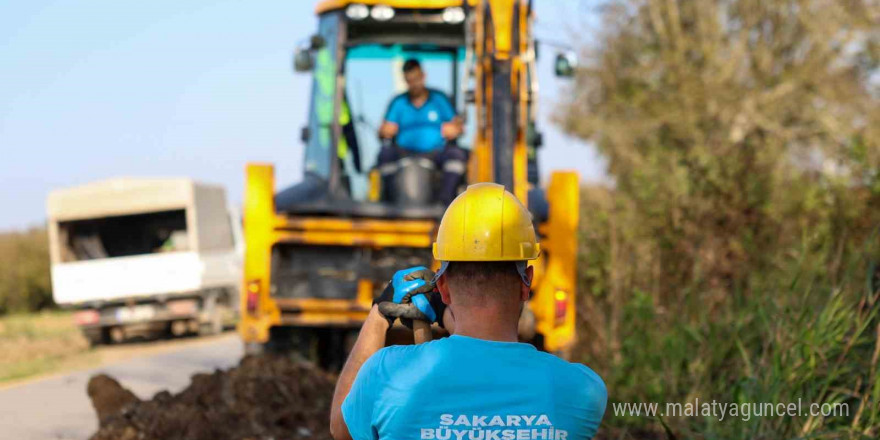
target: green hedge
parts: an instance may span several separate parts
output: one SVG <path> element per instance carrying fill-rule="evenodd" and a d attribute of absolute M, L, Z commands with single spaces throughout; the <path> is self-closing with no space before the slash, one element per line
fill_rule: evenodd
<path fill-rule="evenodd" d="M 48 237 L 44 228 L 33 228 L 23 232 L 9 232 L 0 234 L 0 313 L 34 311 L 53 306 L 49 265 Z"/>

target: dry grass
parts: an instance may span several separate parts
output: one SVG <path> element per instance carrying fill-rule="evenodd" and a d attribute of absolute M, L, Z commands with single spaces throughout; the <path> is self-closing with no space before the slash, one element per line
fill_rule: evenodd
<path fill-rule="evenodd" d="M 0 318 L 0 383 L 26 377 L 89 364 L 96 360 L 95 353 L 89 350 L 89 345 L 74 323 L 69 312 L 52 311 L 35 314 L 16 314 Z"/>

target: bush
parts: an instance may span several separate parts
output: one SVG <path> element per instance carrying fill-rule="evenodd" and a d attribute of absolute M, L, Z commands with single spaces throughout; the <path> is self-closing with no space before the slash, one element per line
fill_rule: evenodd
<path fill-rule="evenodd" d="M 880 213 L 880 119 L 876 95 L 877 39 L 872 33 L 868 1 L 837 2 L 780 0 L 666 1 L 618 0 L 605 3 L 598 47 L 585 50 L 586 66 L 579 71 L 559 118 L 569 132 L 592 141 L 608 160 L 613 188 L 586 187 L 582 199 L 579 299 L 579 357 L 603 373 L 612 402 L 686 402 L 694 400 L 728 402 L 844 402 L 850 405 L 849 417 L 779 417 L 720 422 L 709 417 L 668 419 L 615 418 L 610 404 L 605 424 L 617 438 L 632 432 L 662 434 L 666 429 L 685 438 L 876 438 L 880 433 L 880 377 L 878 373 L 878 295 L 875 281 Z"/>
<path fill-rule="evenodd" d="M 721 299 L 701 291 L 701 279 L 672 286 L 660 269 L 663 243 L 647 228 L 642 210 L 617 191 L 601 188 L 584 188 L 580 240 L 579 318 L 577 358 L 596 368 L 607 382 L 611 402 L 691 402 L 695 400 L 727 402 L 792 402 L 819 403 L 842 402 L 849 404 L 850 417 L 821 419 L 797 418 L 758 418 L 721 422 L 707 418 L 664 419 L 672 431 L 687 438 L 796 438 L 810 434 L 847 432 L 854 438 L 873 438 L 880 424 L 878 360 L 880 326 L 877 281 L 870 278 L 876 271 L 879 235 L 868 228 L 848 228 L 844 244 L 835 244 L 818 231 L 829 231 L 834 218 L 816 218 L 817 225 L 804 225 L 801 233 L 780 237 L 770 259 L 777 264 L 741 274 Z M 659 420 L 615 417 L 610 404 L 604 426 L 618 436 L 626 433 L 663 432 Z M 863 206 L 861 212 L 880 218 L 877 207 Z M 802 217 L 790 219 L 796 224 L 804 221 Z"/>
<path fill-rule="evenodd" d="M 43 309 L 52 305 L 52 298 L 49 261 L 48 238 L 45 229 L 39 228 L 33 228 L 24 232 L 12 232 L 0 234 L 0 314 L 15 311 L 31 311 Z"/>

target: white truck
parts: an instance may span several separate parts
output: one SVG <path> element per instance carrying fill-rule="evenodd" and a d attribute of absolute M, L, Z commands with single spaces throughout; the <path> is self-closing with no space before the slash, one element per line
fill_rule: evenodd
<path fill-rule="evenodd" d="M 74 309 L 74 318 L 91 343 L 121 342 L 132 336 L 154 335 L 162 331 L 175 336 L 193 333 L 215 333 L 235 321 L 242 275 L 242 241 L 240 216 L 228 207 L 224 188 L 181 178 L 120 178 L 51 191 L 47 203 L 53 299 L 61 306 Z"/>

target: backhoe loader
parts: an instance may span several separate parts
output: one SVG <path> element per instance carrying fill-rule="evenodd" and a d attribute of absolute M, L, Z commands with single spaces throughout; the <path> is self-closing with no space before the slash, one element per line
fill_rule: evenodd
<path fill-rule="evenodd" d="M 543 190 L 537 175 L 537 151 L 542 139 L 536 127 L 537 75 L 532 2 L 523 0 L 327 0 L 317 3 L 318 31 L 295 50 L 294 69 L 313 74 L 307 125 L 301 130 L 305 149 L 303 182 L 276 192 L 273 167 L 268 164 L 247 164 L 244 212 L 245 263 L 239 332 L 248 350 L 290 349 L 330 369 L 340 367 L 373 302 L 396 270 L 416 265 L 435 266 L 430 248 L 444 207 L 432 199 L 433 181 L 429 161 L 412 158 L 400 164 L 395 188 L 381 189 L 377 172 L 372 167 L 381 142 L 375 132 L 389 99 L 403 87 L 399 71 L 404 59 L 417 58 L 426 70 L 431 87 L 445 92 L 467 125 L 458 145 L 470 151 L 465 184 L 490 181 L 504 185 L 531 209 L 544 254 L 536 261 L 533 294 L 520 322 L 520 338 L 546 351 L 565 356 L 575 340 L 575 300 L 579 178 L 575 172 L 553 172 Z M 557 74 L 571 73 L 569 54 L 559 54 L 556 61 Z"/>

